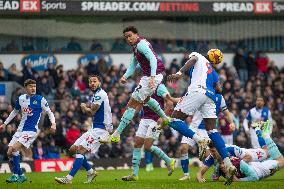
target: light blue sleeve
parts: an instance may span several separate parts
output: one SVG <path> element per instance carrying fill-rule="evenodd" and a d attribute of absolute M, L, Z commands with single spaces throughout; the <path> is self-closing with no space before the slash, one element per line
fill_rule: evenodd
<path fill-rule="evenodd" d="M 255 181 L 259 180 L 259 178 L 256 173 L 247 163 L 242 160 L 240 162 L 240 169 L 241 173 L 245 175 L 247 177 L 241 178 L 240 177 L 240 181 Z"/>
<path fill-rule="evenodd" d="M 140 53 L 144 54 L 147 59 L 149 60 L 151 69 L 151 76 L 155 76 L 156 75 L 157 65 L 157 59 L 153 52 L 149 46 L 149 42 L 145 41 L 147 40 L 142 40 L 137 44 L 137 48 Z"/>
<path fill-rule="evenodd" d="M 160 84 L 158 87 L 157 91 L 157 95 L 161 97 L 163 97 L 167 94 L 169 94 L 169 92 L 164 84 Z"/>
<path fill-rule="evenodd" d="M 124 75 L 125 78 L 127 79 L 132 76 L 135 72 L 136 67 L 137 63 L 136 58 L 135 59 L 134 54 L 131 59 L 131 61 L 130 65 L 127 69 L 126 73 Z"/>

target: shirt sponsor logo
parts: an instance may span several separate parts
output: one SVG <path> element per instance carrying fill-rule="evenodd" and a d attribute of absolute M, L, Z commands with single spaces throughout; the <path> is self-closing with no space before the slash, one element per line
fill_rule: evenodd
<path fill-rule="evenodd" d="M 40 0 L 20 0 L 20 12 L 40 12 Z"/>

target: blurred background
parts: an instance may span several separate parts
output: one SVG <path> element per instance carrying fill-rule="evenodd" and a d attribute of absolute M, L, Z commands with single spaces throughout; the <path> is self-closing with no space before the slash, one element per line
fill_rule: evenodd
<path fill-rule="evenodd" d="M 201 0 L 197 1 L 183 0 L 177 2 L 164 0 L 154 1 L 86 1 L 78 0 L 62 1 L 41 0 L 18 1 L 9 0 L 0 2 L 0 93 L 0 124 L 4 121 L 13 109 L 16 97 L 25 92 L 22 86 L 24 80 L 30 78 L 36 80 L 38 93 L 46 97 L 55 115 L 58 129 L 55 135 L 51 135 L 48 130 L 50 124 L 47 116 L 43 115 L 39 125 L 41 131 L 31 150 L 22 151 L 24 160 L 62 158 L 69 157 L 68 149 L 82 133 L 86 132 L 91 126 L 92 120 L 80 111 L 80 103 L 89 101 L 92 95 L 88 87 L 88 74 L 97 74 L 103 76 L 103 89 L 107 91 L 112 109 L 114 127 L 117 127 L 129 98 L 139 79 L 131 79 L 124 87 L 117 82 L 125 71 L 130 61 L 131 49 L 124 40 L 122 34 L 123 28 L 129 25 L 133 25 L 137 27 L 140 34 L 150 41 L 154 49 L 167 67 L 167 74 L 175 73 L 187 60 L 189 53 L 195 51 L 205 54 L 210 48 L 218 48 L 224 52 L 224 61 L 219 67 L 218 71 L 220 79 L 223 85 L 223 95 L 227 103 L 229 110 L 233 113 L 237 126 L 236 130 L 221 134 L 234 136 L 234 144 L 247 148 L 251 146 L 250 141 L 243 127 L 243 122 L 249 109 L 255 106 L 256 96 L 262 95 L 272 114 L 273 122 L 273 139 L 284 153 L 284 8 L 284 2 L 279 0 L 243 0 L 235 1 Z M 102 145 L 97 154 L 88 156 L 89 159 L 114 158 L 130 158 L 132 154 L 134 135 L 139 123 L 139 113 L 124 132 L 121 143 L 109 145 Z M 162 132 L 158 144 L 170 157 L 179 157 L 181 135 L 168 128 Z M 19 114 L 4 130 L 0 131 L 0 161 L 7 161 L 6 153 L 8 144 L 17 128 L 21 117 Z M 183 95 L 188 85 L 188 77 L 176 83 L 166 83 L 171 95 L 178 97 Z M 220 115 L 219 129 L 227 124 L 225 118 Z M 190 153 L 192 158 L 197 155 L 195 148 L 194 153 Z"/>

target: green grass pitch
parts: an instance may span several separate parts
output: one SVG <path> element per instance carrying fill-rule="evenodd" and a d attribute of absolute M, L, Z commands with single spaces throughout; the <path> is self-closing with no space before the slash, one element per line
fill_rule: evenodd
<path fill-rule="evenodd" d="M 213 189 L 228 188 L 233 189 L 237 188 L 242 189 L 284 189 L 284 170 L 277 172 L 274 176 L 264 180 L 256 182 L 234 183 L 230 186 L 224 186 L 223 181 L 215 182 L 210 181 L 210 174 L 209 173 L 206 175 L 207 181 L 206 183 L 197 183 L 195 180 L 195 174 L 198 168 L 191 168 L 191 177 L 192 177 L 190 181 L 179 181 L 178 178 L 182 177 L 182 172 L 180 168 L 176 169 L 172 176 L 167 176 L 167 169 L 156 168 L 153 172 L 146 172 L 145 169 L 141 169 L 139 177 L 139 181 L 133 182 L 125 182 L 121 180 L 121 177 L 127 175 L 131 170 L 121 170 L 103 171 L 99 171 L 99 175 L 93 183 L 89 184 L 82 184 L 85 180 L 86 175 L 85 171 L 79 171 L 73 180 L 73 183 L 70 185 L 60 185 L 55 182 L 54 179 L 55 176 L 64 176 L 68 173 L 63 172 L 59 173 L 32 173 L 26 174 L 28 181 L 22 184 L 7 184 L 5 181 L 9 174 L 0 174 L 0 189 L 11 189 L 15 188 L 20 189 L 36 189 L 40 188 L 45 189 L 59 189 L 63 188 L 70 189 L 92 189 L 90 188 L 98 189 L 102 189 L 106 188 L 113 189 L 151 189 L 155 188 L 160 189 L 193 189 L 197 188 L 206 189 Z"/>

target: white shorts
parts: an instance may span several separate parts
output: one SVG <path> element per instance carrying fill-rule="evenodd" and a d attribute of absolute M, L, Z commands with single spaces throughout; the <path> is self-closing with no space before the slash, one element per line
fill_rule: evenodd
<path fill-rule="evenodd" d="M 82 136 L 77 139 L 73 145 L 76 146 L 83 146 L 84 148 L 92 153 L 96 153 L 100 146 L 101 145 L 99 141 L 101 140 L 99 139 L 106 140 L 109 136 L 109 132 L 103 129 L 97 128 L 93 128 L 95 129 L 92 129 L 83 134 Z"/>
<path fill-rule="evenodd" d="M 23 132 L 17 131 L 13 136 L 11 141 L 10 142 L 8 146 L 12 146 L 17 142 L 19 142 L 27 148 L 29 148 L 34 141 L 37 137 L 37 133 L 33 131 L 21 131 Z"/>
<path fill-rule="evenodd" d="M 136 100 L 142 103 L 143 102 L 144 102 L 146 98 L 151 96 L 155 91 L 160 83 L 161 83 L 163 79 L 163 75 L 161 74 L 159 74 L 155 76 L 155 80 L 154 81 L 155 87 L 152 89 L 149 88 L 149 83 L 150 77 L 146 76 L 143 76 L 140 81 L 138 86 L 137 86 L 132 94 L 132 97 Z"/>
<path fill-rule="evenodd" d="M 193 115 L 198 109 L 201 112 L 202 118 L 217 118 L 216 113 L 216 106 L 214 102 L 214 101 L 204 94 L 199 92 L 191 91 L 189 92 L 187 92 L 185 96 L 183 96 L 174 109 L 174 110 L 183 112 L 184 113 L 189 116 Z"/>
<path fill-rule="evenodd" d="M 158 140 L 160 134 L 160 130 L 157 129 L 157 122 L 151 119 L 141 119 L 141 120 L 139 124 L 138 130 L 136 132 L 136 136 L 143 138 L 151 138 L 155 140 Z"/>
<path fill-rule="evenodd" d="M 252 157 L 252 161 L 255 162 L 260 162 L 266 159 L 267 159 L 267 155 L 265 151 L 263 149 L 259 148 L 255 149 L 246 149 L 246 154 L 248 154 Z"/>
<path fill-rule="evenodd" d="M 193 147 L 194 146 L 196 145 L 196 142 L 192 139 L 188 137 L 183 136 L 181 142 L 183 144 L 187 144 Z M 204 129 L 197 129 L 197 133 L 196 130 L 195 129 L 191 129 L 195 132 L 200 136 L 203 138 L 209 138 L 209 137 L 206 130 Z"/>

